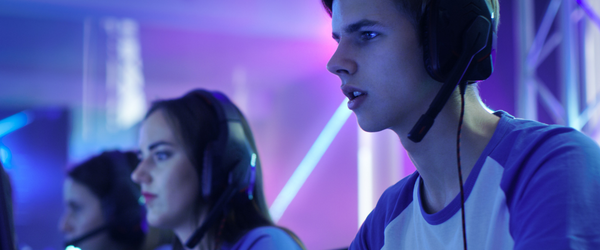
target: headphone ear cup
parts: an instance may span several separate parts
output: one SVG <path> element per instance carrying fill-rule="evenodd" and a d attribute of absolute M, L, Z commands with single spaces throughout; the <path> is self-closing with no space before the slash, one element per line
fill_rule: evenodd
<path fill-rule="evenodd" d="M 214 155 L 214 143 L 209 143 L 206 148 L 204 152 L 201 181 L 201 185 L 202 195 L 207 200 L 211 195 L 212 189 L 212 169 L 215 162 Z"/>

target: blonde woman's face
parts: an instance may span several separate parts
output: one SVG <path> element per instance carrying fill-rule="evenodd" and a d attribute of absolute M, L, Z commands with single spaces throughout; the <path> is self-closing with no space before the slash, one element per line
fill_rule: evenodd
<path fill-rule="evenodd" d="M 158 227 L 171 229 L 192 221 L 194 217 L 194 204 L 199 194 L 199 181 L 196 171 L 188 157 L 184 146 L 169 122 L 165 113 L 161 110 L 157 110 L 144 121 L 140 130 L 139 143 L 141 161 L 132 174 L 132 180 L 140 185 L 147 209 L 147 219 L 150 225 Z"/>

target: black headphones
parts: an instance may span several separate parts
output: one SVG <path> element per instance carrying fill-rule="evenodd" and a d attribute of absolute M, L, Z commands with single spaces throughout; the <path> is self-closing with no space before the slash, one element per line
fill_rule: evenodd
<path fill-rule="evenodd" d="M 420 22 L 421 38 L 423 45 L 425 67 L 430 76 L 437 81 L 444 83 L 427 111 L 419 120 L 408 134 L 408 138 L 415 142 L 420 142 L 433 124 L 434 120 L 458 85 L 487 79 L 493 71 L 493 59 L 496 43 L 496 35 L 493 29 L 495 22 L 488 8 L 485 0 L 431 0 L 427 5 Z"/>
<path fill-rule="evenodd" d="M 215 111 L 218 122 L 218 135 L 216 140 L 208 144 L 204 152 L 203 167 L 201 175 L 201 193 L 204 199 L 215 196 L 214 190 L 218 190 L 222 187 L 226 187 L 224 192 L 219 197 L 203 223 L 192 235 L 185 244 L 189 249 L 195 247 L 201 240 L 204 235 L 213 224 L 223 213 L 225 209 L 235 195 L 243 190 L 245 195 L 238 195 L 235 199 L 252 200 L 256 178 L 256 166 L 257 156 L 250 144 L 250 140 L 246 135 L 244 128 L 243 119 L 239 110 L 224 94 L 215 91 L 211 92 L 204 90 L 195 90 L 189 94 L 195 95 L 202 99 Z M 219 183 L 219 178 L 212 178 L 218 176 L 215 172 L 221 172 L 228 171 L 227 176 L 228 176 L 227 183 Z"/>
<path fill-rule="evenodd" d="M 463 242 L 464 249 L 467 250 L 467 243 L 463 189 L 460 150 L 460 140 L 464 111 L 464 94 L 468 83 L 487 79 L 493 71 L 493 59 L 496 43 L 496 35 L 494 31 L 495 21 L 487 6 L 486 0 L 431 0 L 427 5 L 420 22 L 421 34 L 421 40 L 423 44 L 425 69 L 432 78 L 444 83 L 425 114 L 421 116 L 408 135 L 409 139 L 417 143 L 421 141 L 433 124 L 435 119 L 458 85 L 461 97 L 461 108 L 457 139 L 457 147 L 458 173 L 460 189 Z"/>

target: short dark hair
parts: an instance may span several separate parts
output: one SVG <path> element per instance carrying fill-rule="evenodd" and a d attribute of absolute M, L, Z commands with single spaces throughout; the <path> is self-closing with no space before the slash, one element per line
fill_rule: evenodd
<path fill-rule="evenodd" d="M 412 24 L 419 30 L 419 25 L 420 21 L 423 11 L 423 4 L 430 0 L 389 0 L 394 1 L 396 6 L 399 11 L 408 16 Z M 499 9 L 499 4 L 498 0 L 486 0 L 489 10 L 493 13 L 495 26 L 494 28 L 494 32 L 497 32 L 499 21 L 500 16 Z M 323 6 L 331 18 L 332 15 L 332 5 L 334 0 L 321 0 Z"/>
<path fill-rule="evenodd" d="M 68 172 L 68 176 L 75 181 L 87 187 L 93 194 L 99 198 L 105 221 L 105 223 L 109 223 L 109 235 L 111 239 L 120 244 L 133 248 L 138 248 L 142 245 L 145 235 L 142 226 L 144 219 L 144 213 L 141 206 L 138 201 L 140 194 L 139 188 L 131 181 L 130 176 L 134 168 L 138 165 L 139 161 L 136 153 L 131 152 L 109 151 L 93 157 L 76 166 Z"/>
<path fill-rule="evenodd" d="M 398 10 L 410 17 L 409 19 L 417 28 L 422 12 L 422 4 L 423 0 L 389 0 L 394 1 L 396 6 Z M 332 15 L 332 10 L 333 0 L 322 0 L 322 4 L 326 11 L 331 18 Z"/>

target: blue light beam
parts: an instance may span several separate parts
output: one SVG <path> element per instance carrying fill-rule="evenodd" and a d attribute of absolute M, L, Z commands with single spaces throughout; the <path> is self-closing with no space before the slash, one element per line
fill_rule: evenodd
<path fill-rule="evenodd" d="M 0 138 L 4 137 L 4 136 L 13 132 L 29 124 L 33 121 L 33 114 L 30 113 L 32 112 L 27 111 L 23 111 L 8 117 L 1 120 L 0 121 Z"/>
<path fill-rule="evenodd" d="M 5 146 L 0 143 L 0 161 L 6 170 L 12 168 L 10 163 L 12 158 L 12 155 L 9 149 Z"/>
<path fill-rule="evenodd" d="M 593 23 L 595 23 L 598 28 L 600 29 L 600 16 L 597 15 L 594 11 L 592 7 L 584 0 L 577 0 L 577 3 L 581 6 L 585 13 L 586 13 Z"/>
<path fill-rule="evenodd" d="M 346 107 L 348 99 L 346 98 L 337 109 L 306 155 L 292 175 L 269 209 L 271 215 L 274 222 L 277 223 L 289 205 L 309 176 L 338 133 L 349 117 L 352 112 Z"/>

